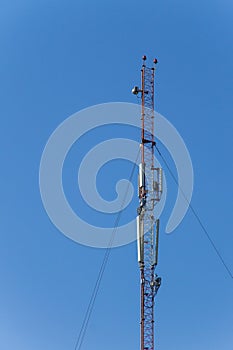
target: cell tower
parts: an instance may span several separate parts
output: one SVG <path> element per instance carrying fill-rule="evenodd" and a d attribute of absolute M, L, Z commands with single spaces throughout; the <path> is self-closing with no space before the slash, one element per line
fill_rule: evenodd
<path fill-rule="evenodd" d="M 154 152 L 156 144 L 154 134 L 154 81 L 155 67 L 158 61 L 154 58 L 153 67 L 146 67 L 146 56 L 143 56 L 143 62 L 141 72 L 141 88 L 134 87 L 132 93 L 136 95 L 141 94 L 141 119 L 142 123 L 141 134 L 141 162 L 139 166 L 139 178 L 138 182 L 139 194 L 139 206 L 137 210 L 137 230 L 138 256 L 141 278 L 141 333 L 141 341 L 140 350 L 154 350 L 155 341 L 154 340 L 154 303 L 155 297 L 161 284 L 161 279 L 155 272 L 158 261 L 159 225 L 159 219 L 155 217 L 155 206 L 160 200 L 162 193 L 162 169 L 154 166 Z"/>

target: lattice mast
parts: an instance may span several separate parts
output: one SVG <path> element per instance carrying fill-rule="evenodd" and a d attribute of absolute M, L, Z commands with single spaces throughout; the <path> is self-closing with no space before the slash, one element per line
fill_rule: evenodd
<path fill-rule="evenodd" d="M 141 72 L 141 88 L 134 87 L 132 91 L 136 95 L 140 93 L 141 95 L 141 162 L 139 166 L 139 178 L 138 182 L 139 194 L 139 206 L 137 210 L 137 230 L 138 256 L 141 278 L 141 321 L 140 325 L 141 339 L 141 350 L 154 350 L 155 343 L 154 340 L 154 300 L 161 283 L 161 278 L 154 272 L 158 262 L 159 223 L 159 219 L 155 217 L 155 206 L 160 200 L 162 193 L 162 168 L 155 168 L 154 159 L 155 140 L 154 133 L 154 81 L 155 67 L 158 61 L 154 58 L 153 67 L 146 67 L 146 56 L 143 56 L 143 62 Z"/>

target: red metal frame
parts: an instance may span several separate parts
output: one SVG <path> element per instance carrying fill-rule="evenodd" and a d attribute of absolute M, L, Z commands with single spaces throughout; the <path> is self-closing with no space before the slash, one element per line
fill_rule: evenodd
<path fill-rule="evenodd" d="M 152 68 L 146 67 L 146 56 L 143 56 L 143 62 L 141 72 L 141 99 L 142 103 L 141 110 L 141 123 L 142 127 L 141 134 L 141 162 L 144 168 L 145 176 L 145 185 L 139 188 L 139 196 L 140 206 L 138 211 L 139 219 L 142 224 L 143 229 L 142 250 L 142 255 L 140 263 L 141 285 L 141 350 L 154 350 L 154 299 L 160 286 L 161 280 L 155 273 L 155 268 L 157 264 L 158 256 L 159 220 L 154 218 L 154 212 L 155 206 L 161 196 L 161 188 L 159 193 L 158 186 L 154 186 L 155 182 L 154 172 L 160 170 L 154 167 L 154 150 L 155 146 L 154 127 L 154 81 L 155 65 Z M 154 64 L 158 61 L 154 60 Z"/>

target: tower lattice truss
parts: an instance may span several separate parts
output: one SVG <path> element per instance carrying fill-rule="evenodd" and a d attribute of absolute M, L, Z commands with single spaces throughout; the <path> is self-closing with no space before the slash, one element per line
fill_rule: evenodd
<path fill-rule="evenodd" d="M 146 67 L 146 57 L 143 55 L 143 62 L 141 72 L 141 88 L 135 87 L 132 92 L 135 94 L 141 93 L 141 121 L 142 125 L 141 134 L 141 162 L 139 166 L 139 203 L 137 221 L 138 260 L 140 268 L 141 280 L 141 350 L 154 350 L 155 343 L 154 336 L 154 304 L 155 298 L 161 283 L 161 278 L 154 272 L 158 262 L 159 223 L 159 219 L 155 217 L 155 206 L 160 200 L 162 193 L 162 168 L 155 167 L 154 160 L 155 141 L 154 132 L 154 84 L 155 66 L 157 62 L 155 58 L 153 67 Z"/>

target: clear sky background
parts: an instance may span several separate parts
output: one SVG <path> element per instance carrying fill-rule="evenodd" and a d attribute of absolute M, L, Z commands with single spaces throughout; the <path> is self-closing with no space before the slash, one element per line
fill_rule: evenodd
<path fill-rule="evenodd" d="M 80 109 L 99 103 L 116 101 L 136 102 L 131 93 L 132 86 L 140 82 L 141 55 L 146 54 L 152 59 L 156 56 L 159 61 L 156 83 L 156 109 L 173 123 L 183 137 L 190 152 L 195 172 L 195 185 L 192 203 L 229 267 L 233 271 L 232 201 L 233 197 L 232 134 L 233 128 L 232 107 L 233 53 L 232 26 L 233 6 L 230 0 L 163 1 L 147 0 L 108 1 L 100 0 L 53 1 L 2 0 L 0 15 L 0 54 L 1 168 L 1 181 L 0 308 L 0 350 L 74 350 L 75 343 L 103 256 L 104 251 L 79 245 L 64 237 L 51 223 L 41 203 L 38 181 L 38 173 L 41 154 L 49 136 L 63 120 Z M 156 335 L 157 349 L 188 350 L 233 350 L 233 282 L 214 252 L 193 214 L 189 212 L 181 224 L 171 236 L 163 233 L 178 190 L 167 173 L 169 195 L 165 211 L 161 219 L 160 255 L 158 272 L 162 277 L 162 285 L 156 301 Z M 82 350 L 125 349 L 139 349 L 139 275 L 136 253 L 136 243 L 112 250 L 83 346 Z M 80 199 L 74 183 L 79 150 L 88 150 L 89 145 L 84 139 L 81 146 L 75 145 L 68 157 L 64 177 L 67 194 L 77 211 Z M 99 190 L 105 198 L 114 198 L 114 184 L 117 176 L 129 177 L 131 165 L 123 162 L 101 170 L 107 187 Z M 88 209 L 82 208 L 82 215 L 88 216 Z M 172 159 L 164 152 L 174 171 Z M 98 141 L 102 131 L 92 139 Z M 104 224 L 101 216 L 96 223 Z"/>

